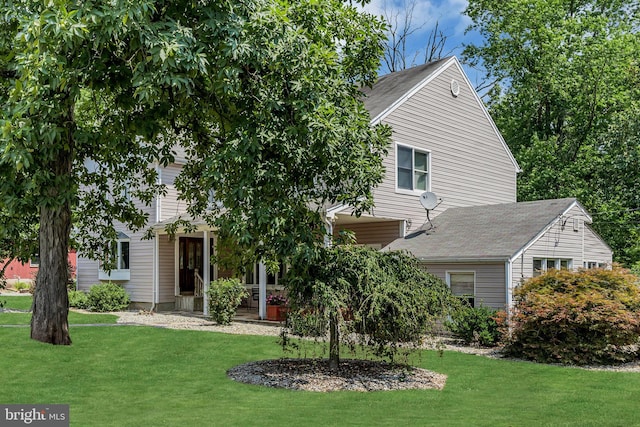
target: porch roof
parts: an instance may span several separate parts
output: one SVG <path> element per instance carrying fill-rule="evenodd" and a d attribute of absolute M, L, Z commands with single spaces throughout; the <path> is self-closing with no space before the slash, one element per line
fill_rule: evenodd
<path fill-rule="evenodd" d="M 199 217 L 194 218 L 187 213 L 183 213 L 169 218 L 162 221 L 156 223 L 152 225 L 152 229 L 159 232 L 161 235 L 165 231 L 167 226 L 174 223 L 179 220 L 183 220 L 188 222 L 194 226 L 197 230 L 204 229 L 213 229 L 206 222 L 203 218 Z"/>

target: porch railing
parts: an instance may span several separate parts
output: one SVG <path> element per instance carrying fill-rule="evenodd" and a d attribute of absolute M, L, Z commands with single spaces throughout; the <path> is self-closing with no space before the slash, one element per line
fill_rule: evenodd
<path fill-rule="evenodd" d="M 204 288 L 204 281 L 202 277 L 200 275 L 197 269 L 196 268 L 194 275 L 194 296 L 199 297 L 199 296 L 203 296 Z"/>

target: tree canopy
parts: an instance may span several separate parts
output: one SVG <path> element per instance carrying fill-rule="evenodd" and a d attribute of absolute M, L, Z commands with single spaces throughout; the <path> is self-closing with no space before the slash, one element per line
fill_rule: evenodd
<path fill-rule="evenodd" d="M 341 0 L 215 2 L 100 0 L 86 2 L 10 0 L 0 6 L 0 238 L 9 255 L 25 259 L 39 250 L 41 262 L 34 300 L 32 338 L 57 344 L 70 344 L 67 322 L 66 256 L 73 227 L 75 243 L 85 255 L 102 259 L 109 268 L 107 242 L 116 238 L 115 220 L 135 230 L 144 227 L 148 219 L 142 206 L 164 191 L 156 169 L 173 161 L 177 145 L 187 152 L 188 162 L 178 183 L 192 216 L 202 216 L 245 252 L 268 259 L 292 250 L 292 241 L 313 242 L 323 228 L 320 214 L 322 205 L 338 202 L 350 203 L 359 213 L 372 205 L 371 188 L 382 178 L 381 154 L 385 152 L 389 131 L 383 127 L 371 128 L 357 89 L 374 81 L 382 49 L 382 23 Z"/>
<path fill-rule="evenodd" d="M 473 21 L 470 29 L 480 31 L 485 44 L 466 46 L 465 57 L 473 64 L 482 64 L 492 85 L 486 96 L 492 115 L 523 170 L 518 180 L 518 199 L 523 200 L 576 196 L 594 215 L 594 228 L 612 245 L 616 260 L 630 264 L 640 259 L 639 223 L 640 193 L 636 184 L 638 159 L 638 127 L 634 125 L 640 105 L 640 78 L 637 52 L 640 48 L 640 8 L 635 0 L 471 0 L 466 11 Z"/>

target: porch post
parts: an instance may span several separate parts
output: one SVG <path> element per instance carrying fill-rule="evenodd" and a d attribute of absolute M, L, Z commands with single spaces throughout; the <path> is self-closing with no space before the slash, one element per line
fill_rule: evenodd
<path fill-rule="evenodd" d="M 266 319 L 266 292 L 267 278 L 266 267 L 264 263 L 260 262 L 259 265 L 259 319 Z"/>
<path fill-rule="evenodd" d="M 209 299 L 208 294 L 210 278 L 210 255 L 209 234 L 209 230 L 204 230 L 203 233 L 204 234 L 203 239 L 204 239 L 203 246 L 203 274 L 202 276 L 204 284 L 203 285 L 203 314 L 208 317 L 209 313 Z"/>

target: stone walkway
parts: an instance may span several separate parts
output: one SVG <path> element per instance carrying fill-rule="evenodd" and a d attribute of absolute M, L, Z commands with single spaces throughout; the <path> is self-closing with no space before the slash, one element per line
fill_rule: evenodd
<path fill-rule="evenodd" d="M 112 313 L 120 317 L 117 322 L 120 324 L 130 324 L 162 327 L 171 329 L 209 331 L 234 334 L 279 336 L 282 328 L 279 323 L 273 322 L 264 322 L 260 323 L 252 322 L 241 322 L 235 321 L 225 326 L 217 324 L 201 316 L 193 315 L 189 313 L 152 313 L 145 311 L 133 312 L 128 311 Z"/>

